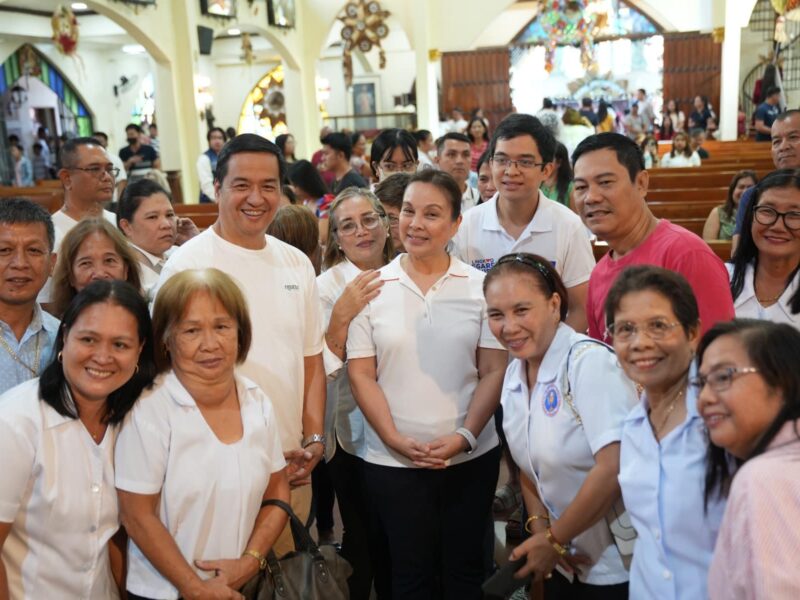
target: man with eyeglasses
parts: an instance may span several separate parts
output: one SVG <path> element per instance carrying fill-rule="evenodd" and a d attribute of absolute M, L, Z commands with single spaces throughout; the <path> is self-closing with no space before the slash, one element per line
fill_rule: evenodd
<path fill-rule="evenodd" d="M 62 207 L 52 215 L 55 232 L 54 252 L 58 253 L 61 242 L 68 232 L 83 218 L 89 216 L 101 216 L 116 227 L 116 215 L 104 209 L 103 205 L 112 200 L 118 170 L 111 161 L 101 143 L 95 138 L 83 137 L 69 140 L 61 146 L 60 155 L 61 168 L 58 173 L 64 192 L 64 202 Z M 38 301 L 46 306 L 52 300 L 51 295 L 52 278 L 50 278 L 39 295 Z"/>
<path fill-rule="evenodd" d="M 462 216 L 470 209 L 478 205 L 481 200 L 478 190 L 467 184 L 470 176 L 471 152 L 470 140 L 465 134 L 452 132 L 444 135 L 436 140 L 437 155 L 434 160 L 439 169 L 451 175 L 459 186 L 462 194 L 462 206 L 461 210 Z"/>
<path fill-rule="evenodd" d="M 550 260 L 567 288 L 569 303 L 567 323 L 580 333 L 586 330 L 585 302 L 589 278 L 595 263 L 589 238 L 578 216 L 566 207 L 545 197 L 539 190 L 540 185 L 548 179 L 554 168 L 555 139 L 536 117 L 516 113 L 503 120 L 496 129 L 488 149 L 493 180 L 499 194 L 464 214 L 454 242 L 456 255 L 478 269 L 488 271 L 502 255 L 518 252 L 526 252 L 542 256 Z"/>
<path fill-rule="evenodd" d="M 609 132 L 593 135 L 582 141 L 573 152 L 574 176 L 574 199 L 577 211 L 586 226 L 601 240 L 606 242 L 610 249 L 593 270 L 589 281 L 586 311 L 590 336 L 606 341 L 604 305 L 610 289 L 622 271 L 632 265 L 649 264 L 680 273 L 689 283 L 696 297 L 703 333 L 717 322 L 733 319 L 734 309 L 726 269 L 722 262 L 701 238 L 685 229 L 653 215 L 646 202 L 649 175 L 645 168 L 642 152 L 636 142 L 623 135 Z"/>
<path fill-rule="evenodd" d="M 340 191 L 352 186 L 362 188 L 368 187 L 367 183 L 352 167 L 350 161 L 352 153 L 352 145 L 348 136 L 342 133 L 331 133 L 322 140 L 323 146 L 323 164 L 325 170 L 333 172 L 335 178 L 330 190 L 336 195 Z"/>

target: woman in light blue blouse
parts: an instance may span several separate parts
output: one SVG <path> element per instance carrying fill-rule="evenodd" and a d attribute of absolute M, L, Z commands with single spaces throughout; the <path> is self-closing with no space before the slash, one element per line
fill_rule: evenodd
<path fill-rule="evenodd" d="M 707 598 L 706 579 L 724 508 L 722 499 L 712 498 L 704 505 L 705 458 L 708 445 L 707 433 L 696 406 L 696 392 L 688 383 L 700 326 L 697 304 L 689 284 L 679 274 L 656 267 L 641 265 L 625 269 L 609 292 L 605 308 L 608 330 L 620 362 L 627 375 L 643 389 L 642 402 L 630 412 L 623 425 L 619 479 L 626 508 L 637 531 L 637 537 L 630 574 L 630 596 L 631 600 L 644 599 L 675 600 Z"/>

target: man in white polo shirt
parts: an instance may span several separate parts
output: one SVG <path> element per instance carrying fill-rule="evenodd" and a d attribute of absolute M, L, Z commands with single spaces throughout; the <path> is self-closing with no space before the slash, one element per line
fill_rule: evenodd
<path fill-rule="evenodd" d="M 82 137 L 69 140 L 61 147 L 60 154 L 61 168 L 58 173 L 64 192 L 64 202 L 61 209 L 51 215 L 55 231 L 55 240 L 54 251 L 58 253 L 61 242 L 68 232 L 83 218 L 89 216 L 101 216 L 116 227 L 116 214 L 103 209 L 103 204 L 111 200 L 114 192 L 116 178 L 120 171 L 113 164 L 101 143 L 95 138 Z M 52 301 L 52 278 L 49 278 L 38 296 L 38 302 L 46 306 Z"/>
<path fill-rule="evenodd" d="M 256 134 L 242 134 L 229 141 L 219 153 L 215 178 L 215 200 L 219 205 L 219 218 L 213 226 L 184 244 L 173 253 L 162 270 L 156 290 L 172 275 L 185 269 L 214 267 L 224 271 L 237 281 L 248 302 L 253 328 L 253 339 L 247 359 L 240 368 L 241 373 L 258 384 L 271 400 L 279 426 L 283 450 L 288 463 L 287 472 L 292 489 L 292 507 L 304 522 L 309 513 L 311 500 L 310 473 L 323 455 L 325 442 L 323 425 L 326 385 L 322 356 L 323 332 L 321 309 L 313 266 L 303 252 L 265 233 L 280 204 L 281 183 L 285 178 L 286 164 L 277 145 Z M 278 555 L 292 549 L 288 526 L 274 547 Z"/>
<path fill-rule="evenodd" d="M 488 271 L 502 255 L 514 252 L 527 252 L 540 255 L 550 260 L 567 288 L 569 299 L 567 323 L 579 332 L 585 332 L 587 327 L 585 307 L 588 282 L 595 263 L 588 235 L 579 217 L 569 209 L 545 197 L 539 190 L 540 184 L 548 178 L 554 168 L 553 160 L 556 142 L 551 133 L 533 116 L 513 113 L 499 124 L 490 143 L 489 152 L 493 178 L 498 194 L 492 199 L 465 213 L 454 242 L 456 255 L 478 269 Z"/>
<path fill-rule="evenodd" d="M 456 181 L 459 186 L 462 196 L 462 204 L 461 211 L 462 215 L 468 210 L 477 205 L 481 199 L 478 190 L 470 186 L 468 181 L 470 175 L 471 153 L 470 139 L 462 133 L 450 132 L 436 140 L 437 150 L 437 155 L 434 161 L 440 170 L 450 174 Z"/>

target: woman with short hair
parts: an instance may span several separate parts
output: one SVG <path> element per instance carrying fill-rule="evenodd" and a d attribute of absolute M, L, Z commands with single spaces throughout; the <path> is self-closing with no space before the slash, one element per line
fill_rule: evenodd
<path fill-rule="evenodd" d="M 0 597 L 15 600 L 34 600 L 64 598 L 106 600 L 119 598 L 125 570 L 124 535 L 119 535 L 119 516 L 114 481 L 114 445 L 119 427 L 143 390 L 149 386 L 155 375 L 151 321 L 146 303 L 132 286 L 122 281 L 97 281 L 80 291 L 63 313 L 52 360 L 38 379 L 31 379 L 0 396 L 0 456 L 4 460 L 0 485 Z"/>
<path fill-rule="evenodd" d="M 236 373 L 235 367 L 246 359 L 252 337 L 248 307 L 240 289 L 230 277 L 214 268 L 182 271 L 166 281 L 155 298 L 153 326 L 159 375 L 153 388 L 143 395 L 123 426 L 116 445 L 116 478 L 122 522 L 131 539 L 127 582 L 128 598 L 239 598 L 237 590 L 266 566 L 266 555 L 284 527 L 288 516 L 280 507 L 260 505 L 266 499 L 289 501 L 289 486 L 276 420 L 270 401 L 254 383 Z"/>
<path fill-rule="evenodd" d="M 104 218 L 88 218 L 82 220 L 66 234 L 58 250 L 58 258 L 53 274 L 52 312 L 56 316 L 62 315 L 76 294 L 93 281 L 114 279 L 126 281 L 142 293 L 141 274 L 139 263 L 122 234 Z"/>

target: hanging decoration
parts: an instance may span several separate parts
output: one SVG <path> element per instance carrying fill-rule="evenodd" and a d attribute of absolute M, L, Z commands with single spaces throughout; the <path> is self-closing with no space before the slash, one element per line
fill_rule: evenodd
<path fill-rule="evenodd" d="M 344 43 L 343 58 L 343 67 L 345 83 L 349 89 L 352 85 L 353 74 L 352 63 L 352 53 L 355 49 L 367 54 L 376 45 L 379 49 L 379 65 L 381 69 L 385 68 L 386 60 L 385 52 L 380 42 L 388 36 L 389 29 L 384 20 L 391 14 L 390 12 L 382 9 L 379 2 L 374 0 L 358 0 L 349 2 L 345 5 L 343 11 L 338 18 L 343 24 L 341 36 Z"/>
<path fill-rule="evenodd" d="M 594 49 L 594 36 L 608 24 L 608 14 L 604 12 L 587 12 L 587 0 L 540 0 L 539 15 L 538 19 L 542 28 L 547 36 L 547 42 L 545 46 L 545 68 L 548 73 L 552 71 L 556 48 L 561 45 L 571 45 L 580 47 L 581 53 L 581 62 L 584 69 L 590 72 L 596 72 L 597 68 Z"/>
<path fill-rule="evenodd" d="M 241 58 L 250 66 L 253 62 L 254 56 L 252 42 L 251 43 L 250 33 L 244 32 L 241 36 L 241 47 L 242 53 Z"/>
<path fill-rule="evenodd" d="M 67 56 L 72 56 L 77 50 L 79 34 L 79 26 L 76 18 L 71 8 L 62 5 L 58 5 L 53 14 L 51 20 L 53 35 L 52 39 L 58 51 Z"/>
<path fill-rule="evenodd" d="M 790 20 L 796 21 L 800 20 L 800 0 L 771 0 L 771 3 L 774 9 L 780 16 L 785 17 Z"/>

